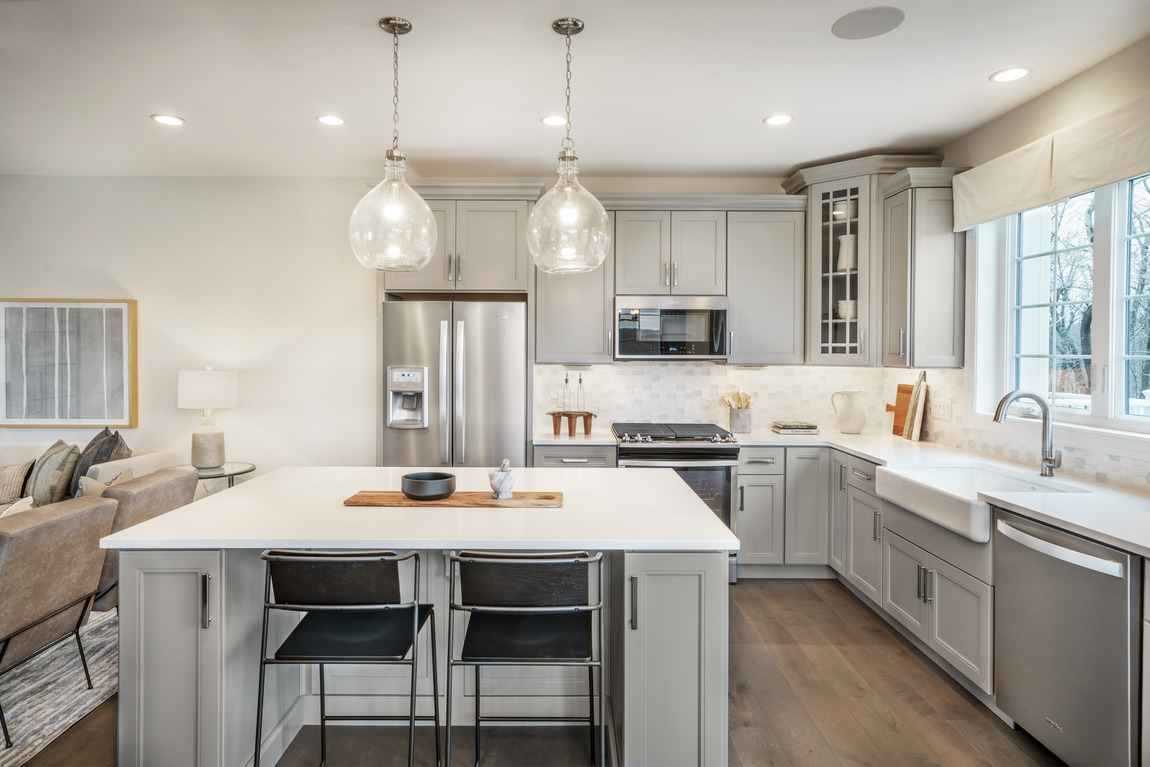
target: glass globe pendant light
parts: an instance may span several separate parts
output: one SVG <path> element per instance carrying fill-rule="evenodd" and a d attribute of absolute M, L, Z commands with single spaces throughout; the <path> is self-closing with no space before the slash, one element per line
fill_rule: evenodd
<path fill-rule="evenodd" d="M 427 266 L 434 252 L 437 238 L 436 222 L 429 206 L 405 181 L 405 155 L 398 148 L 398 37 L 411 31 L 412 25 L 405 18 L 385 17 L 379 21 L 380 27 L 393 35 L 393 142 L 385 157 L 385 172 L 383 181 L 362 198 L 353 211 L 350 223 L 350 238 L 353 251 L 358 261 L 366 267 L 383 271 L 415 271 Z"/>
<path fill-rule="evenodd" d="M 553 22 L 552 29 L 566 38 L 566 133 L 559 156 L 558 181 L 535 205 L 528 220 L 527 246 L 535 264 L 545 273 L 566 274 L 592 271 L 602 265 L 607 255 L 611 240 L 610 221 L 602 204 L 578 183 L 577 159 L 570 133 L 571 36 L 579 33 L 585 27 L 581 19 L 561 18 Z"/>

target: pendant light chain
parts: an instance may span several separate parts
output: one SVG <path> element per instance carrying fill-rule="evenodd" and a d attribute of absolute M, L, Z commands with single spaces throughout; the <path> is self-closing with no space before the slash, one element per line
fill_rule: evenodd
<path fill-rule="evenodd" d="M 399 133 L 398 129 L 399 111 L 398 113 L 399 93 L 399 80 L 398 71 L 399 61 L 398 56 L 399 34 L 393 31 L 393 141 L 392 148 L 393 152 L 398 150 Z"/>
<path fill-rule="evenodd" d="M 565 90 L 566 104 L 566 136 L 562 145 L 564 149 L 573 149 L 573 142 L 570 135 L 571 131 L 571 120 L 570 116 L 571 110 L 571 63 L 572 59 L 571 52 L 571 39 L 572 35 L 569 33 L 565 35 L 566 49 L 566 86 Z"/>

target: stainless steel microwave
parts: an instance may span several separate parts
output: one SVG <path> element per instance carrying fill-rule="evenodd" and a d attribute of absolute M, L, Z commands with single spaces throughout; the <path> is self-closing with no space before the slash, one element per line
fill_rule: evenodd
<path fill-rule="evenodd" d="M 614 355 L 616 359 L 680 359 L 703 360 L 726 359 L 729 352 L 729 336 L 727 320 L 728 303 L 726 297 L 698 296 L 617 296 L 615 302 L 615 332 Z"/>

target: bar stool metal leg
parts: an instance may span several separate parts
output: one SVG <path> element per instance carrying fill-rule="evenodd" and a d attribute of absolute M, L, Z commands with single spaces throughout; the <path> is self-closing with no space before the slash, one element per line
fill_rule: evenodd
<path fill-rule="evenodd" d="M 475 667 L 475 763 L 475 767 L 479 767 L 481 753 L 480 738 L 480 702 L 481 698 L 480 679 L 480 665 L 476 663 Z"/>
<path fill-rule="evenodd" d="M 435 618 L 434 611 L 430 616 L 430 633 L 432 660 L 433 694 L 433 702 L 435 737 L 436 763 L 437 767 L 442 767 L 440 720 L 440 711 L 438 697 L 438 662 L 437 658 Z"/>
<path fill-rule="evenodd" d="M 320 732 L 321 750 L 321 761 L 319 767 L 324 767 L 326 763 L 326 717 L 325 698 L 324 663 L 318 664 L 319 670 L 320 706 L 320 712 L 321 728 Z"/>

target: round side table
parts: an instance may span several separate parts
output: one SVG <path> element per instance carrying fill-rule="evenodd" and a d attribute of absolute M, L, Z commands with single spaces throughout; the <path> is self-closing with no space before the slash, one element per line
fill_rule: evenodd
<path fill-rule="evenodd" d="M 200 480 L 222 478 L 226 478 L 228 488 L 234 487 L 235 476 L 252 472 L 256 468 L 255 464 L 244 462 L 226 462 L 219 467 L 199 469 L 189 464 L 176 467 L 184 469 L 192 469 L 198 472 Z"/>

